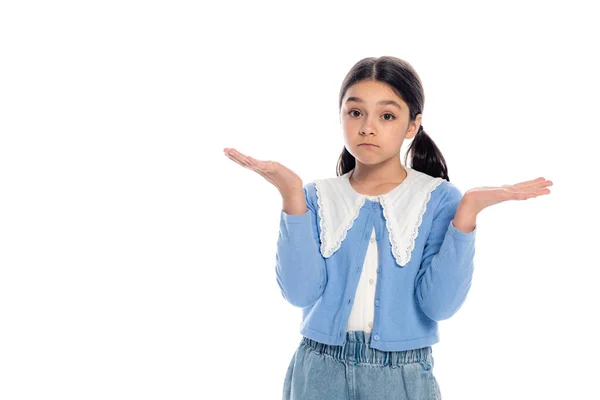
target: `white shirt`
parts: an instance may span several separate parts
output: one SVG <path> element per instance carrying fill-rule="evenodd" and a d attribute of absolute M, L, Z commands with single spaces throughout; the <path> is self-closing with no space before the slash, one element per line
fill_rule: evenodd
<path fill-rule="evenodd" d="M 353 305 L 347 326 L 347 331 L 362 330 L 366 332 L 371 332 L 373 326 L 374 314 L 374 305 L 377 279 L 378 257 L 378 251 L 375 232 L 373 228 L 367 251 Z"/>
<path fill-rule="evenodd" d="M 375 229 L 373 228 L 371 235 L 360 278 L 351 312 L 346 329 L 348 331 L 360 331 L 371 332 L 373 326 L 374 314 L 374 307 L 377 279 L 377 273 L 379 257 L 378 256 L 378 248 L 376 238 Z M 375 201 L 376 197 L 368 196 L 368 198 Z"/>

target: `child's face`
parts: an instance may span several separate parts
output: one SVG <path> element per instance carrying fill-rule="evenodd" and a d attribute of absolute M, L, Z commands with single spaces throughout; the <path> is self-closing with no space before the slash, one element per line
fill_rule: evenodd
<path fill-rule="evenodd" d="M 398 155 L 405 138 L 410 139 L 414 137 L 420 125 L 422 114 L 417 115 L 415 121 L 409 123 L 409 112 L 407 104 L 399 97 L 395 93 L 390 86 L 384 83 L 375 81 L 361 81 L 351 86 L 347 91 L 343 99 L 340 114 L 340 121 L 342 126 L 346 150 L 364 164 L 376 164 Z M 378 102 L 392 100 L 398 104 L 400 108 L 392 104 L 377 104 Z M 358 146 L 365 142 L 373 143 L 377 146 Z M 358 98 L 358 101 L 350 98 Z"/>

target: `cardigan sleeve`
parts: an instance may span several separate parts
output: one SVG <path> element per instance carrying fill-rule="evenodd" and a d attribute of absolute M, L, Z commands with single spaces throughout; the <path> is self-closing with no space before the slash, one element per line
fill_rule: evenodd
<path fill-rule="evenodd" d="M 428 317 L 437 321 L 448 319 L 458 311 L 463 304 L 470 289 L 474 268 L 475 240 L 477 228 L 470 232 L 463 232 L 457 229 L 452 222 L 463 195 L 453 183 L 447 182 L 445 191 L 434 213 L 431 231 L 426 241 L 419 270 L 415 279 L 415 291 L 419 306 Z"/>
<path fill-rule="evenodd" d="M 281 210 L 280 215 L 280 226 L 277 244 L 276 259 L 276 279 L 283 296 L 289 303 L 297 307 L 306 307 L 312 305 L 321 297 L 327 282 L 327 277 L 325 260 L 319 250 L 318 217 L 318 209 L 315 203 L 315 183 L 311 182 L 304 185 L 304 192 L 307 205 L 307 212 L 299 215 L 291 215 Z"/>

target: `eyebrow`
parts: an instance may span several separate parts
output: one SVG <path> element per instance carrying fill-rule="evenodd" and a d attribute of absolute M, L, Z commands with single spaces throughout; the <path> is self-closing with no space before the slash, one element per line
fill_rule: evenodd
<path fill-rule="evenodd" d="M 401 111 L 402 109 L 402 107 L 396 102 L 392 100 L 382 100 L 377 103 L 379 105 L 394 105 L 400 109 Z M 346 103 L 352 101 L 360 103 L 363 103 L 363 100 L 357 97 L 349 97 L 346 101 Z"/>

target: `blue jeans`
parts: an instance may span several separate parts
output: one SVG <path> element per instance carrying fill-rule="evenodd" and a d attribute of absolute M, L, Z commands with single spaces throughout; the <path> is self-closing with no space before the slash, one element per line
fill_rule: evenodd
<path fill-rule="evenodd" d="M 370 347 L 370 332 L 360 331 L 347 331 L 345 344 L 339 346 L 323 344 L 303 337 L 290 362 L 283 385 L 283 400 L 441 400 L 440 388 L 433 374 L 434 363 L 431 346 L 405 351 L 382 351 Z"/>

